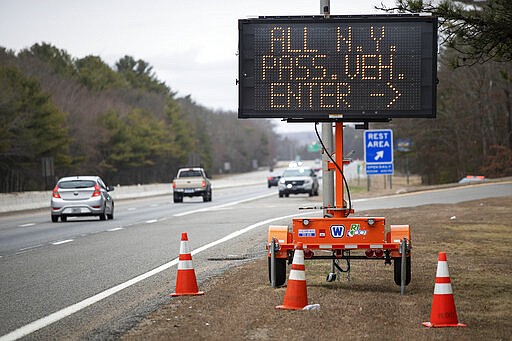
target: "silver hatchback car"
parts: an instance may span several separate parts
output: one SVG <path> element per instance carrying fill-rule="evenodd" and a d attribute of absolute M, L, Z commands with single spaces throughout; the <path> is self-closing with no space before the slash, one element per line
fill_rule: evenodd
<path fill-rule="evenodd" d="M 66 221 L 69 216 L 99 216 L 100 220 L 114 219 L 114 202 L 109 192 L 115 189 L 111 186 L 106 186 L 100 177 L 96 176 L 74 176 L 61 178 L 57 183 L 53 191 L 51 199 L 51 216 L 52 222 L 57 222 L 60 216 L 62 222 Z"/>

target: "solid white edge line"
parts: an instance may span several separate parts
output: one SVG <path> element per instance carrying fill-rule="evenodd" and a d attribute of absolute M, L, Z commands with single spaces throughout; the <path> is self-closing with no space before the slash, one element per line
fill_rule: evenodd
<path fill-rule="evenodd" d="M 177 264 L 180 258 L 175 258 L 169 262 L 127 281 L 86 299 L 58 311 L 28 324 L 0 337 L 0 341 L 16 340 L 20 338 L 56 322 L 81 310 L 110 296 L 141 281 L 159 273 Z M 208 249 L 239 236 L 263 225 L 279 220 L 291 218 L 299 216 L 311 214 L 310 211 L 305 213 L 295 214 L 268 219 L 251 225 L 227 235 L 220 239 L 202 246 L 192 251 L 190 255 L 195 255 Z"/>
<path fill-rule="evenodd" d="M 250 201 L 260 199 L 274 195 L 276 194 L 274 193 L 268 193 L 270 194 L 266 194 L 241 200 L 215 206 L 208 207 L 184 212 L 175 214 L 172 216 L 179 217 L 200 212 L 202 212 L 209 211 L 221 208 L 223 208 L 231 206 Z"/>
<path fill-rule="evenodd" d="M 50 243 L 53 245 L 59 245 L 67 243 L 74 241 L 73 239 L 67 239 L 69 240 L 64 240 Z"/>
<path fill-rule="evenodd" d="M 178 258 L 173 260 L 150 271 L 102 292 L 77 303 L 60 310 L 47 316 L 28 324 L 5 335 L 0 337 L 0 341 L 15 340 L 49 325 L 75 313 L 116 293 L 147 278 L 167 269 L 168 268 L 178 263 Z"/>

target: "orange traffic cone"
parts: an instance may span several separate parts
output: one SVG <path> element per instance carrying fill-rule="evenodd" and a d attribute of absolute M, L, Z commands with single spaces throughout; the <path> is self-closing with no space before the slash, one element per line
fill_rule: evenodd
<path fill-rule="evenodd" d="M 304 254 L 302 242 L 299 242 L 295 249 L 292 265 L 285 294 L 283 305 L 276 306 L 277 309 L 282 309 L 301 310 L 308 304 L 306 283 L 305 276 Z"/>
<path fill-rule="evenodd" d="M 448 268 L 446 254 L 445 252 L 440 252 L 438 256 L 438 264 L 431 313 L 430 322 L 421 323 L 427 327 L 465 327 L 466 325 L 458 322 L 458 320 Z"/>
<path fill-rule="evenodd" d="M 188 238 L 187 233 L 183 232 L 181 237 L 180 250 L 176 283 L 176 292 L 171 294 L 174 298 L 175 296 L 192 295 L 201 295 L 205 293 L 198 290 L 196 278 L 191 256 L 188 245 Z"/>

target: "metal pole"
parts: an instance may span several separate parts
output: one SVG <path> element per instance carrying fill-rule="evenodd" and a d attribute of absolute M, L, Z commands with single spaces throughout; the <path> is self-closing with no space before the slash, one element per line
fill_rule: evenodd
<path fill-rule="evenodd" d="M 335 159 L 336 163 L 340 166 L 341 170 L 336 169 L 335 174 L 335 201 L 336 207 L 341 208 L 345 208 L 344 201 L 343 178 L 343 122 L 336 122 L 335 125 L 335 154 L 336 152 Z M 340 217 L 347 216 L 347 212 L 343 211 L 335 211 L 335 217 Z"/>
<path fill-rule="evenodd" d="M 271 257 L 270 274 L 271 272 L 271 287 L 275 288 L 276 286 L 276 276 L 275 271 L 276 273 L 275 264 L 275 247 L 276 245 L 275 240 L 276 242 L 275 238 L 272 238 L 270 245 Z"/>
<path fill-rule="evenodd" d="M 320 0 L 320 14 L 326 16 L 324 17 L 329 17 L 330 13 L 330 0 Z"/>
<path fill-rule="evenodd" d="M 333 153 L 333 138 L 332 123 L 322 123 L 322 132 L 321 136 L 324 144 L 327 149 L 322 155 L 322 181 L 323 203 L 323 207 L 334 207 L 334 172 L 328 170 L 327 164 L 330 160 L 327 154 L 328 152 Z M 320 14 L 325 16 L 326 18 L 330 16 L 330 0 L 320 0 Z M 326 214 L 328 210 L 324 209 L 324 217 Z"/>
<path fill-rule="evenodd" d="M 406 154 L 406 171 L 407 185 L 409 185 L 409 162 L 408 151 Z"/>
<path fill-rule="evenodd" d="M 401 295 L 405 295 L 406 272 L 406 251 L 407 239 L 403 238 L 400 248 L 401 254 Z"/>

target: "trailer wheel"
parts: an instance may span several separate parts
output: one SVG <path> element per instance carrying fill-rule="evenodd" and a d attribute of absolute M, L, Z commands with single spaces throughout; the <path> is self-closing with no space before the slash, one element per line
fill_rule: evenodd
<path fill-rule="evenodd" d="M 397 258 L 393 258 L 394 262 L 394 279 L 395 283 L 399 286 L 401 285 L 401 263 L 402 259 L 399 257 Z M 406 260 L 406 276 L 405 285 L 409 284 L 411 280 L 411 257 L 407 255 Z"/>
<path fill-rule="evenodd" d="M 275 258 L 275 266 L 276 274 L 275 283 L 276 287 L 279 287 L 284 285 L 286 280 L 286 263 L 287 259 L 279 258 Z M 268 267 L 269 279 L 269 283 L 271 283 L 271 259 L 272 258 L 268 257 Z"/>

